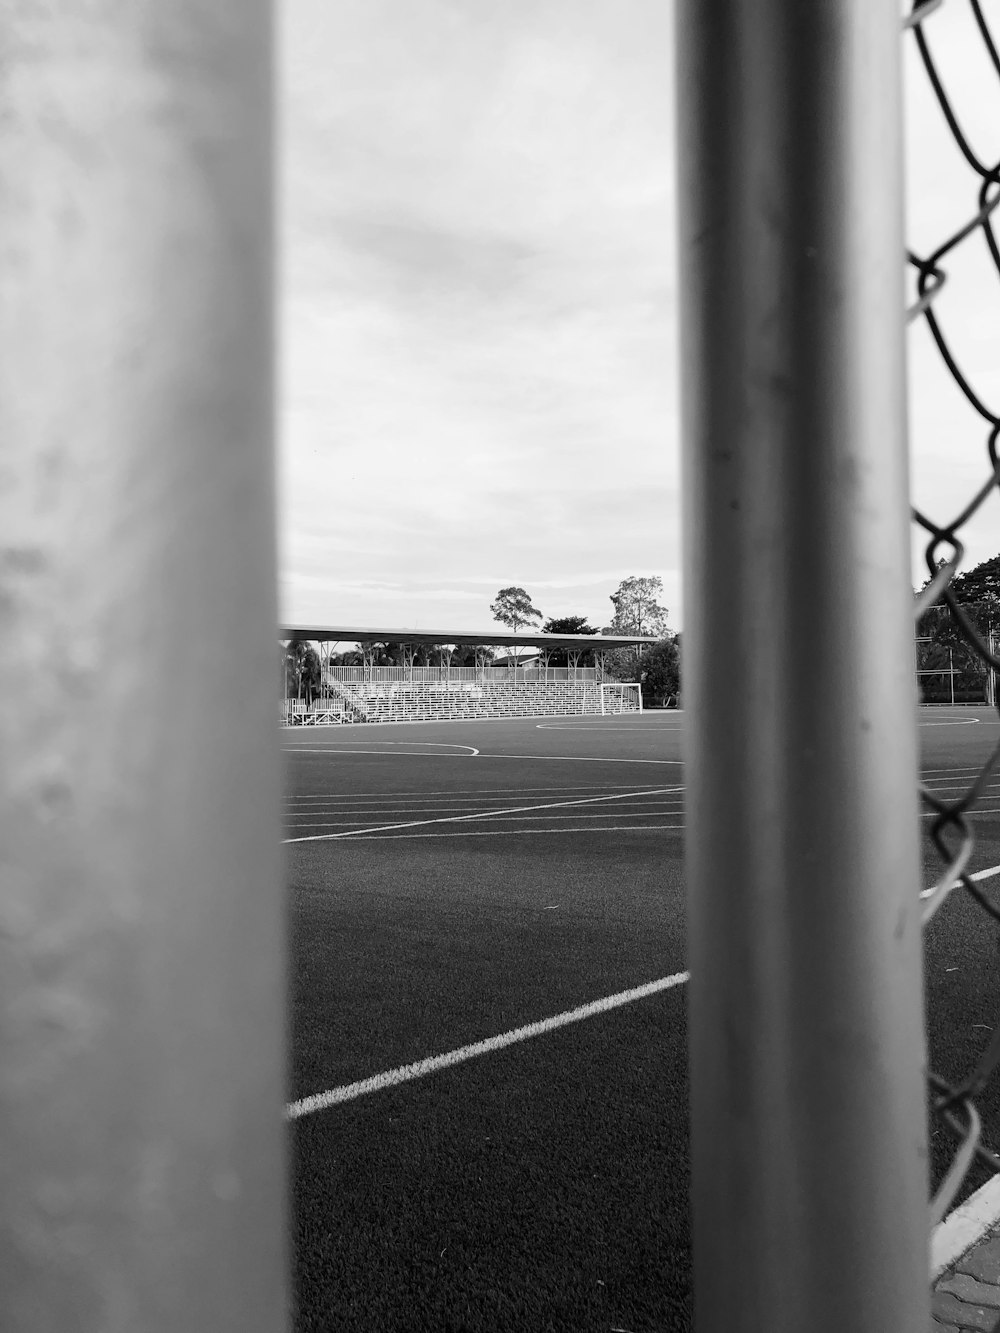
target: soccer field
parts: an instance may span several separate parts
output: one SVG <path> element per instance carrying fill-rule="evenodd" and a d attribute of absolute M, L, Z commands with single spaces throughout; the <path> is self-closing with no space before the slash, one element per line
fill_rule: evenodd
<path fill-rule="evenodd" d="M 287 869 L 291 900 L 292 1037 L 289 1098 L 296 1320 L 299 1330 L 685 1330 L 691 1322 L 683 848 L 682 713 L 285 732 Z M 930 926 L 927 942 L 931 1064 L 947 1078 L 967 1072 L 987 1031 L 997 938 L 980 911 L 954 893 Z M 944 790 L 997 740 L 996 716 L 986 711 L 936 710 L 919 715 L 924 780 Z M 973 871 L 1000 864 L 1000 793 L 994 785 L 976 824 L 979 841 Z M 1000 1106 L 987 1090 L 979 1103 L 991 1141 Z M 935 1174 L 947 1159 L 943 1136 L 932 1139 Z M 928 853 L 924 883 L 935 876 Z"/>

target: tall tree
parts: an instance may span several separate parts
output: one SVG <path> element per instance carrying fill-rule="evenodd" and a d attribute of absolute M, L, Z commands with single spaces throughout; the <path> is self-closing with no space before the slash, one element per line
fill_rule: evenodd
<path fill-rule="evenodd" d="M 494 619 L 509 626 L 516 634 L 520 627 L 542 619 L 542 613 L 533 606 L 529 595 L 522 587 L 512 586 L 499 590 L 495 601 L 489 607 Z"/>
<path fill-rule="evenodd" d="M 615 611 L 610 625 L 606 627 L 605 633 L 624 635 L 637 635 L 662 638 L 668 634 L 667 619 L 668 611 L 657 600 L 663 593 L 661 578 L 655 576 L 645 577 L 632 576 L 623 580 L 615 593 L 610 595 Z"/>
<path fill-rule="evenodd" d="M 298 640 L 288 643 L 285 652 L 287 667 L 285 676 L 287 689 L 290 697 L 304 698 L 307 704 L 311 703 L 314 695 L 319 691 L 321 678 L 321 665 L 319 655 L 307 641 Z"/>
<path fill-rule="evenodd" d="M 967 571 L 957 573 L 952 580 L 952 588 L 958 601 L 964 604 L 986 602 L 1000 603 L 1000 553 Z"/>
<path fill-rule="evenodd" d="M 680 654 L 677 640 L 665 639 L 643 649 L 640 661 L 640 679 L 643 696 L 655 706 L 669 706 L 676 701 L 680 686 Z"/>

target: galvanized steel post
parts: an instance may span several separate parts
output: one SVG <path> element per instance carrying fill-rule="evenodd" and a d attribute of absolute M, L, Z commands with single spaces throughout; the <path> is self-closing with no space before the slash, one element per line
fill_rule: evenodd
<path fill-rule="evenodd" d="M 928 1226 L 913 673 L 904 382 L 899 8 L 889 1 L 682 0 L 678 26 L 685 548 L 685 683 L 691 984 L 691 1050 L 696 1327 L 700 1333 L 910 1333 L 927 1327 Z"/>
<path fill-rule="evenodd" d="M 196 0 L 127 4 L 103 0 L 14 0 L 5 6 L 0 102 L 0 822 L 0 1325 L 12 1332 L 272 1333 L 285 1327 L 284 1042 L 283 894 L 278 821 L 280 782 L 274 709 L 275 590 L 272 476 L 272 41 L 268 0 Z"/>

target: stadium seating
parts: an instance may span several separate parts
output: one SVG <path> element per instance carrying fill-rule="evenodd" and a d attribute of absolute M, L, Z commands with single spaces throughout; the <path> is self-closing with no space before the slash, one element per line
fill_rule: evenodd
<path fill-rule="evenodd" d="M 292 711 L 288 721 L 304 724 L 312 721 L 308 714 L 324 713 L 323 722 L 382 722 L 539 716 L 601 714 L 601 687 L 593 682 L 487 681 L 479 682 L 337 682 L 332 685 L 333 697 L 314 703 L 311 709 Z"/>

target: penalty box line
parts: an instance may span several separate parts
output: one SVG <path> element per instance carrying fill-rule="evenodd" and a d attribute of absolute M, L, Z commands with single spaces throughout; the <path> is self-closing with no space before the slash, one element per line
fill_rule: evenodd
<path fill-rule="evenodd" d="M 577 1007 L 571 1010 L 459 1048 L 378 1074 L 363 1080 L 300 1099 L 286 1106 L 285 1119 L 292 1120 L 419 1078 L 530 1039 L 686 983 L 689 979 L 689 972 L 681 972 Z"/>

